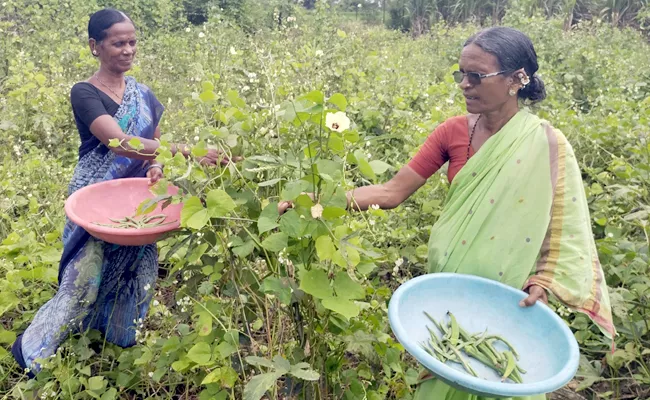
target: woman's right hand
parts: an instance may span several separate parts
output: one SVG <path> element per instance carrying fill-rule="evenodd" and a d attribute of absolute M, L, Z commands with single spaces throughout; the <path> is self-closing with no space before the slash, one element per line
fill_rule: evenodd
<path fill-rule="evenodd" d="M 196 158 L 198 162 L 204 165 L 211 165 L 213 166 L 218 164 L 227 165 L 230 161 L 237 162 L 242 160 L 243 158 L 238 156 L 230 158 L 221 151 L 216 149 L 208 149 L 208 153 L 205 156 Z"/>
<path fill-rule="evenodd" d="M 278 204 L 278 211 L 280 215 L 283 215 L 289 208 L 293 208 L 293 202 L 291 201 L 283 201 Z M 315 197 L 313 193 L 306 193 L 304 192 L 300 194 L 305 194 L 309 196 L 310 197 L 313 202 L 315 198 Z"/>
<path fill-rule="evenodd" d="M 289 201 L 283 201 L 278 204 L 278 209 L 279 215 L 283 215 L 289 208 L 293 208 L 293 202 Z"/>

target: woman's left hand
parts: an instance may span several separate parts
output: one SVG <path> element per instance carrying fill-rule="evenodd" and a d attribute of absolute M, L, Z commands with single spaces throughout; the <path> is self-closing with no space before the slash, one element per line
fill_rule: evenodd
<path fill-rule="evenodd" d="M 535 285 L 531 285 L 528 290 L 529 296 L 520 302 L 520 307 L 529 307 L 535 304 L 540 299 L 544 304 L 548 304 L 548 298 L 545 288 Z"/>
<path fill-rule="evenodd" d="M 159 181 L 159 180 L 163 178 L 164 174 L 163 173 L 162 167 L 156 166 L 157 167 L 153 167 L 149 168 L 146 174 L 146 177 L 149 178 L 149 184 L 152 185 Z"/>

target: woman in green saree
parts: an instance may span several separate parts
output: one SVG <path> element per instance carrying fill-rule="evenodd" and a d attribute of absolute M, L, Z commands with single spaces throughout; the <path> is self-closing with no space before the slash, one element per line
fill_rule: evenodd
<path fill-rule="evenodd" d="M 531 306 L 538 300 L 546 302 L 549 291 L 571 309 L 586 313 L 609 339 L 615 335 L 606 283 L 599 261 L 591 229 L 589 212 L 580 172 L 572 148 L 564 136 L 547 122 L 519 108 L 520 101 L 538 102 L 545 98 L 544 84 L 537 75 L 538 66 L 536 53 L 530 39 L 521 32 L 510 28 L 496 27 L 481 31 L 467 40 L 460 55 L 459 69 L 453 74 L 465 96 L 468 115 L 449 119 L 435 129 L 417 155 L 388 182 L 356 189 L 348 194 L 349 206 L 362 211 L 374 204 L 386 210 L 396 207 L 422 186 L 445 162 L 449 162 L 448 175 L 451 185 L 442 213 L 431 232 L 428 261 L 430 272 L 452 272 L 482 276 L 524 290 L 529 294 L 520 306 Z M 415 400 L 484 400 L 480 397 L 454 389 L 426 374 L 415 393 Z M 547 398 L 541 394 L 520 399 L 539 400 Z M 283 202 L 280 206 L 281 213 L 292 204 Z"/>

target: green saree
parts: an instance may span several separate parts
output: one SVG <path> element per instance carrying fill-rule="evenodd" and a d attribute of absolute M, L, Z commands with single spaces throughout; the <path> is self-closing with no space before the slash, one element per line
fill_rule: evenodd
<path fill-rule="evenodd" d="M 496 134 L 491 137 L 460 171 L 452 183 L 442 214 L 432 230 L 429 245 L 429 272 L 452 272 L 475 275 L 495 280 L 519 289 L 525 289 L 533 284 L 543 287 L 572 309 L 588 314 L 609 339 L 615 334 L 604 275 L 600 266 L 591 229 L 589 213 L 581 176 L 572 148 L 562 133 L 552 128 L 548 123 L 525 111 L 520 111 Z M 484 398 L 458 391 L 433 378 L 421 383 L 415 395 L 415 400 L 483 400 Z M 517 399 L 541 400 L 546 398 L 544 394 Z"/>

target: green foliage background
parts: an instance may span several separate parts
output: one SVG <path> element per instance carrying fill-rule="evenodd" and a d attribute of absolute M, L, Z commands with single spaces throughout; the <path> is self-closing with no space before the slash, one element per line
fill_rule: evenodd
<path fill-rule="evenodd" d="M 343 208 L 343 190 L 386 180 L 412 156 L 431 130 L 445 119 L 465 112 L 461 95 L 450 76 L 464 38 L 481 28 L 474 23 L 450 24 L 431 18 L 418 37 L 365 24 L 347 9 L 316 2 L 300 5 L 278 0 L 263 7 L 254 1 L 144 0 L 139 2 L 62 0 L 6 0 L 0 10 L 0 336 L 0 397 L 11 399 L 43 397 L 67 399 L 165 398 L 236 399 L 283 398 L 408 399 L 413 392 L 419 368 L 391 335 L 385 311 L 392 292 L 400 283 L 424 272 L 429 228 L 436 220 L 448 186 L 443 170 L 397 210 L 347 214 Z M 151 87 L 166 108 L 161 128 L 165 139 L 197 144 L 197 152 L 210 145 L 247 157 L 240 165 L 208 170 L 164 155 L 167 177 L 186 191 L 182 231 L 160 243 L 161 271 L 149 317 L 139 327 L 139 345 L 125 350 L 106 343 L 96 331 L 68 339 L 37 379 L 29 381 L 7 352 L 16 335 L 23 331 L 39 307 L 54 295 L 64 219 L 63 206 L 79 142 L 69 104 L 70 86 L 94 73 L 97 66 L 85 42 L 88 15 L 108 3 L 131 13 L 142 38 L 133 77 Z M 550 98 L 533 110 L 567 135 L 579 155 L 601 261 L 606 274 L 619 333 L 615 354 L 587 318 L 554 305 L 575 333 L 583 356 L 575 388 L 590 398 L 644 397 L 650 381 L 650 274 L 648 263 L 650 194 L 649 85 L 650 49 L 640 30 L 614 27 L 609 18 L 584 20 L 567 29 L 566 18 L 521 1 L 505 7 L 498 20 L 527 32 L 535 43 Z M 353 122 L 350 130 L 338 135 L 324 127 L 324 114 L 343 110 Z M 311 217 L 312 201 L 299 193 L 304 190 L 319 192 L 324 218 Z M 293 198 L 299 206 L 280 218 L 274 210 L 276 201 Z"/>

